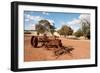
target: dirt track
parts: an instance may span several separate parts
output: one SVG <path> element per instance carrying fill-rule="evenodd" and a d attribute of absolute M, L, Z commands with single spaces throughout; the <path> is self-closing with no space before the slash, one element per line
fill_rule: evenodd
<path fill-rule="evenodd" d="M 24 46 L 25 44 L 24 48 L 25 46 L 24 51 L 24 61 L 39 61 L 54 60 L 64 60 L 79 59 L 85 59 L 90 58 L 90 40 L 71 40 L 73 39 L 59 38 L 61 39 L 64 46 L 70 46 L 74 48 L 74 50 L 72 52 L 73 55 L 71 56 L 68 54 L 64 54 L 60 56 L 56 59 L 56 56 L 54 54 L 53 48 L 49 48 L 52 50 L 47 50 L 47 49 L 42 47 L 40 48 L 33 48 L 31 45 L 30 41 L 31 37 L 26 37 L 25 35 L 24 44 L 25 42 Z"/>

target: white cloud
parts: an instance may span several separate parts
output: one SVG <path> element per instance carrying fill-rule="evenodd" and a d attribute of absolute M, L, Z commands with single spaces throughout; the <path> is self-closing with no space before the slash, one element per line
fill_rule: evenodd
<path fill-rule="evenodd" d="M 29 21 L 29 19 L 25 19 L 25 21 Z"/>
<path fill-rule="evenodd" d="M 49 15 L 49 13 L 45 12 L 41 12 L 45 15 Z"/>
<path fill-rule="evenodd" d="M 76 24 L 80 24 L 82 22 L 80 21 L 84 19 L 87 20 L 89 23 L 90 21 L 90 14 L 81 14 L 77 19 L 73 19 L 73 20 L 66 23 L 70 25 L 71 24 L 72 25 Z"/>
<path fill-rule="evenodd" d="M 45 19 L 40 16 L 34 16 L 27 14 L 25 14 L 25 21 L 29 21 L 32 20 L 36 22 L 42 19 Z"/>
<path fill-rule="evenodd" d="M 36 21 L 38 21 L 43 19 L 45 19 L 39 16 L 30 16 L 30 19 Z"/>
<path fill-rule="evenodd" d="M 80 25 L 80 19 L 75 19 L 75 17 L 72 21 L 66 22 L 66 25 L 71 27 L 74 31 L 74 32 L 79 29 Z"/>
<path fill-rule="evenodd" d="M 35 30 L 35 24 L 30 25 L 30 29 L 29 27 L 30 30 Z"/>
<path fill-rule="evenodd" d="M 29 18 L 31 16 L 28 14 L 24 14 L 25 18 Z"/>
<path fill-rule="evenodd" d="M 74 29 L 75 32 L 77 30 L 77 28 L 78 30 L 81 25 L 81 20 L 84 20 L 84 19 L 88 21 L 89 23 L 90 21 L 90 14 L 79 14 L 81 15 L 77 18 L 74 18 L 72 21 L 66 22 L 66 24 Z M 84 22 L 85 22 L 86 21 L 84 21 Z M 65 22 L 64 21 L 64 23 L 65 23 Z"/>
<path fill-rule="evenodd" d="M 65 25 L 67 23 L 63 21 L 60 22 L 61 25 Z"/>
<path fill-rule="evenodd" d="M 82 14 L 79 16 L 79 19 L 82 19 L 80 20 L 84 19 L 88 21 L 89 23 L 90 21 L 90 14 Z"/>
<path fill-rule="evenodd" d="M 80 19 L 73 19 L 73 20 L 66 23 L 70 25 L 71 23 L 71 25 L 80 24 Z"/>

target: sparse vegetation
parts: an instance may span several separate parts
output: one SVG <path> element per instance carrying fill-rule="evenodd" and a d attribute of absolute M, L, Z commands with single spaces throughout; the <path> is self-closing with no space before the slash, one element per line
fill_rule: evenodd
<path fill-rule="evenodd" d="M 83 19 L 85 20 L 81 20 L 82 27 L 81 27 L 84 38 L 85 37 L 89 39 L 90 39 L 90 24 L 87 20 Z"/>
<path fill-rule="evenodd" d="M 25 31 L 24 34 L 31 34 L 31 32 L 27 31 Z"/>
<path fill-rule="evenodd" d="M 73 34 L 77 37 L 83 36 L 82 30 L 80 29 L 78 30 Z"/>
<path fill-rule="evenodd" d="M 66 37 L 68 35 L 72 35 L 73 31 L 74 30 L 70 27 L 66 25 L 64 25 L 61 27 L 62 28 L 57 31 L 60 35 L 64 35 Z"/>
<path fill-rule="evenodd" d="M 81 28 L 79 29 L 74 33 L 73 34 L 73 30 L 70 26 L 64 25 L 58 30 L 56 31 L 60 34 L 58 35 L 63 35 L 65 37 L 71 35 L 75 35 L 77 37 L 83 36 L 88 39 L 90 39 L 90 24 L 87 20 L 83 19 L 81 21 Z M 49 32 L 53 35 L 55 31 L 55 26 L 50 24 L 51 23 L 47 20 L 41 20 L 37 23 L 39 24 L 36 24 L 36 28 L 38 36 L 40 33 L 42 34 L 46 32 Z M 30 32 L 25 32 L 25 34 L 30 34 Z"/>

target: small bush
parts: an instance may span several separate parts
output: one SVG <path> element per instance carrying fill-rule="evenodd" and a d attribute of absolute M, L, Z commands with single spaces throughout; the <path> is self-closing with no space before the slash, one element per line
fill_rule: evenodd
<path fill-rule="evenodd" d="M 27 31 L 25 32 L 23 33 L 25 34 L 31 34 L 31 32 Z"/>

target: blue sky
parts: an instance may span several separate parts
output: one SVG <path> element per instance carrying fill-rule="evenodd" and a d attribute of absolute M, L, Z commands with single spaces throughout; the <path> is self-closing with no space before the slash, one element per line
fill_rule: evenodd
<path fill-rule="evenodd" d="M 52 25 L 52 23 L 56 24 L 54 25 L 56 28 L 57 29 L 61 28 L 62 25 L 68 25 L 69 26 L 75 31 L 79 29 L 81 27 L 79 21 L 80 23 L 80 18 L 81 14 L 79 13 L 69 13 L 55 12 L 44 12 L 40 11 L 42 12 L 36 11 L 24 11 L 24 26 L 25 30 L 33 30 L 36 28 L 34 26 L 39 22 L 37 21 L 44 19 L 48 20 Z"/>

